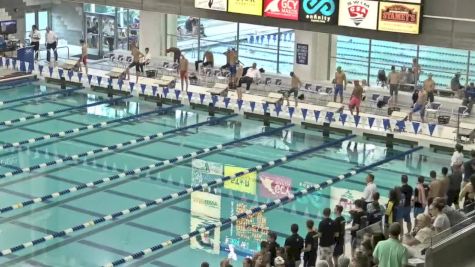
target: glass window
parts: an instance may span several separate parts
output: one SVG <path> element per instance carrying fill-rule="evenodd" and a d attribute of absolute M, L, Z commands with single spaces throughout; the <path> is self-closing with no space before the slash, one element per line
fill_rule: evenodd
<path fill-rule="evenodd" d="M 379 70 L 384 70 L 387 76 L 390 71 L 393 64 L 399 72 L 403 66 L 408 70 L 412 67 L 412 61 L 417 55 L 417 45 L 392 42 L 376 40 L 372 40 L 371 45 L 371 59 L 370 80 L 370 84 L 375 85 L 377 82 L 377 77 Z"/>
<path fill-rule="evenodd" d="M 48 19 L 49 12 L 47 11 L 39 11 L 38 14 L 38 28 L 40 31 L 44 30 L 48 27 L 49 23 L 48 24 L 49 18 Z"/>
<path fill-rule="evenodd" d="M 337 39 L 336 62 L 336 66 L 341 66 L 345 72 L 348 80 L 367 80 L 369 53 L 369 39 L 359 38 L 344 36 L 338 36 Z M 332 73 L 334 70 L 329 71 Z"/>
<path fill-rule="evenodd" d="M 292 29 L 285 29 L 281 28 L 280 31 L 281 36 L 279 56 L 279 72 L 285 75 L 293 71 L 293 64 L 295 56 L 295 31 Z"/>
<path fill-rule="evenodd" d="M 460 81 L 462 85 L 466 83 L 468 56 L 468 51 L 455 49 L 426 46 L 420 46 L 419 57 L 419 62 L 421 66 L 422 72 L 420 80 L 422 81 L 427 79 L 427 74 L 432 73 L 437 86 L 441 88 L 450 88 L 450 83 L 455 73 L 460 72 L 461 76 Z"/>
<path fill-rule="evenodd" d="M 258 25 L 241 23 L 239 26 L 239 60 L 243 63 L 245 67 L 250 66 L 254 63 L 256 63 L 258 68 L 264 68 L 265 71 L 271 73 L 277 73 L 277 62 L 278 28 Z"/>
<path fill-rule="evenodd" d="M 33 25 L 35 25 L 36 21 L 36 13 L 32 12 L 33 13 L 26 13 L 25 16 L 25 31 L 26 35 L 25 38 L 29 39 L 29 35 L 31 31 Z"/>
<path fill-rule="evenodd" d="M 469 78 L 469 82 L 475 82 L 475 51 L 471 51 L 470 54 L 470 67 Z"/>
<path fill-rule="evenodd" d="M 87 12 L 102 14 L 115 15 L 115 11 L 116 7 L 112 6 L 107 6 L 92 4 L 84 4 L 84 11 Z"/>

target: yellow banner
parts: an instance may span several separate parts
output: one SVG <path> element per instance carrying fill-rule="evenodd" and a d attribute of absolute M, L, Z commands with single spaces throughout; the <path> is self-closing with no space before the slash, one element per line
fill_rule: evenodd
<path fill-rule="evenodd" d="M 379 7 L 378 30 L 383 31 L 404 33 L 413 34 L 420 34 L 420 29 L 421 9 L 419 5 L 399 3 L 381 2 Z"/>
<path fill-rule="evenodd" d="M 223 188 L 232 190 L 246 193 L 254 195 L 256 194 L 256 189 L 257 183 L 256 185 L 257 174 L 256 172 L 252 172 L 225 182 Z M 232 166 L 224 166 L 224 176 L 229 176 L 242 171 L 246 169 L 244 168 Z"/>
<path fill-rule="evenodd" d="M 260 16 L 262 16 L 263 2 L 263 0 L 229 0 L 228 3 L 228 12 L 244 14 Z"/>

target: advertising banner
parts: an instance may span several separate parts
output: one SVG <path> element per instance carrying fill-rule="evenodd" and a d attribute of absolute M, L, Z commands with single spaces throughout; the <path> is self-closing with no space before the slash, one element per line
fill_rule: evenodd
<path fill-rule="evenodd" d="M 264 17 L 270 17 L 282 19 L 294 20 L 298 20 L 299 16 L 299 0 L 264 0 Z"/>
<path fill-rule="evenodd" d="M 229 0 L 228 3 L 228 12 L 243 14 L 251 15 L 262 16 L 262 10 L 263 0 Z"/>
<path fill-rule="evenodd" d="M 290 178 L 276 175 L 267 173 L 260 173 L 259 176 L 260 180 L 259 191 L 261 196 L 272 199 L 281 198 L 286 196 L 292 192 L 292 179 Z"/>
<path fill-rule="evenodd" d="M 221 196 L 205 192 L 193 192 L 191 195 L 191 213 L 190 211 L 191 218 L 190 227 L 191 231 L 195 231 L 198 228 L 211 224 L 219 222 L 221 215 Z M 210 233 L 203 233 L 195 237 L 190 239 L 190 247 L 193 249 L 197 249 L 205 251 L 212 254 L 220 254 L 220 230 L 219 228 Z"/>
<path fill-rule="evenodd" d="M 378 1 L 362 0 L 340 0 L 338 23 L 339 26 L 344 26 L 356 28 L 376 30 L 377 26 L 378 16 Z"/>
<path fill-rule="evenodd" d="M 236 191 L 250 194 L 254 195 L 256 194 L 256 190 L 257 182 L 256 184 L 257 175 L 256 171 L 242 176 L 229 180 L 224 183 L 224 188 Z M 228 176 L 244 170 L 247 168 L 245 168 L 225 165 L 224 170 L 224 176 Z"/>
<path fill-rule="evenodd" d="M 227 11 L 227 0 L 195 0 L 195 8 L 206 9 L 220 11 Z"/>
<path fill-rule="evenodd" d="M 381 2 L 379 7 L 378 26 L 378 30 L 384 31 L 413 34 L 420 34 L 420 22 L 421 10 L 420 5 L 408 4 L 401 3 Z"/>
<path fill-rule="evenodd" d="M 307 44 L 303 44 L 297 43 L 296 46 L 296 63 L 299 64 L 304 65 L 308 65 L 308 59 L 309 47 Z"/>
<path fill-rule="evenodd" d="M 421 4 L 422 2 L 422 0 L 381 0 L 381 2 L 393 2 L 408 3 Z"/>
<path fill-rule="evenodd" d="M 338 0 L 301 0 L 300 16 L 300 20 L 306 22 L 311 22 L 327 24 L 337 24 L 338 20 Z"/>

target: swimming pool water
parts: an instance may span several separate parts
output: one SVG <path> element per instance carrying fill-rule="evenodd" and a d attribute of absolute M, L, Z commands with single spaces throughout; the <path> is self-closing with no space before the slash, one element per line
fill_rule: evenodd
<path fill-rule="evenodd" d="M 1 266 L 99 266 L 138 251 L 192 231 L 197 227 L 212 223 L 307 186 L 320 183 L 360 166 L 369 164 L 411 149 L 405 146 L 396 146 L 389 150 L 381 143 L 355 138 L 326 149 L 305 155 L 300 158 L 255 174 L 251 174 L 205 192 L 198 192 L 80 231 L 33 246 L 0 258 Z M 52 200 L 18 209 L 1 215 L 0 224 L 0 250 L 6 249 L 61 230 L 182 190 L 188 187 L 248 168 L 343 137 L 334 133 L 327 139 L 321 133 L 295 126 L 281 132 L 239 143 L 234 146 L 175 165 L 144 172 L 135 176 L 127 176 L 112 182 L 68 194 Z M 0 208 L 4 207 L 137 168 L 259 133 L 263 131 L 262 123 L 237 116 L 215 125 L 207 125 L 112 151 L 108 151 L 27 173 L 0 179 Z M 290 223 L 298 223 L 304 236 L 306 219 L 313 218 L 318 224 L 323 208 L 344 202 L 349 207 L 354 199 L 360 196 L 365 184 L 365 174 L 359 174 L 323 190 L 280 207 L 257 215 L 194 240 L 180 243 L 129 264 L 129 266 L 196 266 L 205 259 L 214 267 L 233 250 L 238 256 L 238 260 L 256 250 L 269 230 L 277 232 L 281 245 L 288 234 Z M 182 107 L 164 115 L 151 115 L 59 138 L 54 138 L 18 148 L 0 151 L 0 173 L 5 173 L 141 137 L 207 121 L 207 113 Z M 51 117 L 0 127 L 0 139 L 3 144 L 20 141 L 87 125 L 145 112 L 155 108 L 152 104 L 134 99 L 116 106 L 106 105 L 74 110 Z M 400 160 L 394 160 L 373 169 L 381 195 L 386 197 L 390 188 L 400 184 L 400 174 L 408 174 L 413 185 L 419 175 L 427 175 L 431 169 L 438 170 L 449 163 L 449 156 L 421 150 Z M 1 107 L 0 121 L 96 102 L 107 97 L 79 91 L 67 96 L 50 96 L 45 99 L 31 100 Z M 60 89 L 47 85 L 34 84 L 1 91 L 1 101 Z M 274 129 L 283 125 L 271 125 Z"/>

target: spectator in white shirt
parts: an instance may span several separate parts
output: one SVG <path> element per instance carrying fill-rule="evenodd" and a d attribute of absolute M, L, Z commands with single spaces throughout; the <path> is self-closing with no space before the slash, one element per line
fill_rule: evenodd
<path fill-rule="evenodd" d="M 53 50 L 54 54 L 55 61 L 59 60 L 58 59 L 57 46 L 57 42 L 58 38 L 55 32 L 50 29 L 52 28 L 48 27 L 47 26 L 45 35 L 47 54 L 47 61 L 50 62 L 51 55 L 50 52 L 51 48 Z"/>
<path fill-rule="evenodd" d="M 241 87 L 242 83 L 244 83 L 246 84 L 246 88 L 247 92 L 250 88 L 250 85 L 254 82 L 255 82 L 262 77 L 261 76 L 260 72 L 257 68 L 257 67 L 256 63 L 253 63 L 252 67 L 248 69 L 245 75 L 239 80 L 238 87 Z"/>
<path fill-rule="evenodd" d="M 141 59 L 140 69 L 141 73 L 144 73 L 144 66 L 149 65 L 151 60 L 152 56 L 150 52 L 149 48 L 145 48 L 145 55 Z"/>
<path fill-rule="evenodd" d="M 39 49 L 40 41 L 41 37 L 36 25 L 33 25 L 32 27 L 32 31 L 31 31 L 29 36 L 31 39 L 30 43 L 33 47 L 35 52 L 35 60 L 38 60 Z"/>
<path fill-rule="evenodd" d="M 373 194 L 377 192 L 377 187 L 374 181 L 375 178 L 373 174 L 368 174 L 367 178 L 366 179 L 367 184 L 364 190 L 363 194 L 366 204 L 371 203 L 373 200 Z"/>
<path fill-rule="evenodd" d="M 447 215 L 443 212 L 443 208 L 446 206 L 442 203 L 432 203 L 431 207 L 430 205 L 429 211 L 433 218 L 433 227 L 436 233 L 439 233 L 448 229 L 451 227 L 450 220 L 449 220 Z"/>
<path fill-rule="evenodd" d="M 462 145 L 458 144 L 455 146 L 455 150 L 451 158 L 451 165 L 452 169 L 458 169 L 462 167 L 464 162 L 463 147 Z"/>

